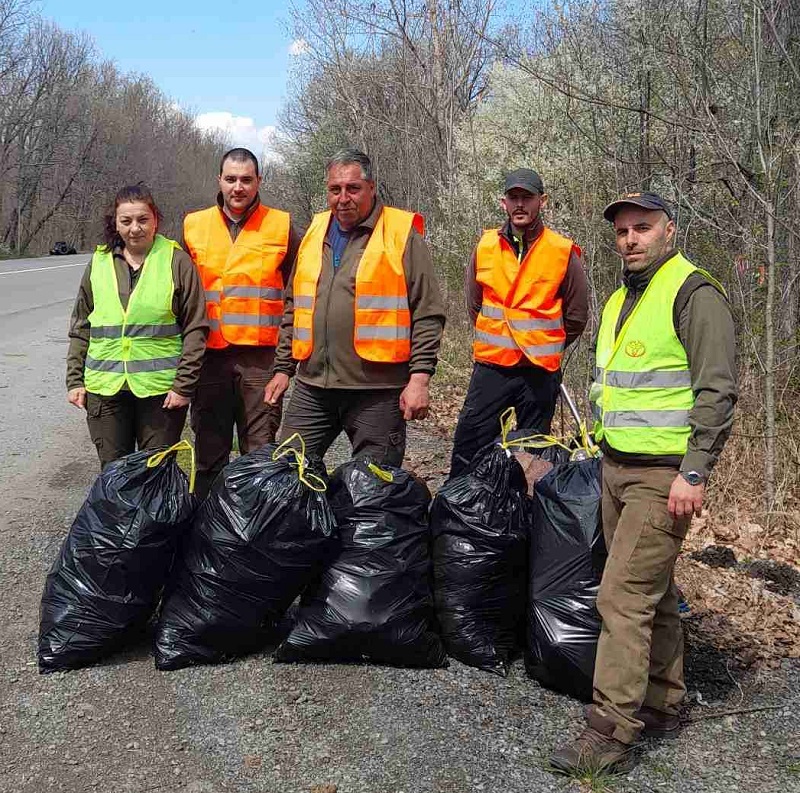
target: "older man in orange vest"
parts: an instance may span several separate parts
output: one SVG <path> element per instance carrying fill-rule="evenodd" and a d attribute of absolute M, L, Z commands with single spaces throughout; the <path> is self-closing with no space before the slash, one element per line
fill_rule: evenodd
<path fill-rule="evenodd" d="M 295 432 L 302 434 L 308 451 L 321 456 L 343 429 L 357 455 L 368 455 L 381 462 L 400 466 L 405 452 L 406 421 L 426 417 L 429 404 L 428 383 L 435 370 L 445 315 L 429 252 L 422 237 L 423 223 L 420 215 L 384 205 L 377 197 L 370 158 L 355 150 L 343 150 L 331 159 L 326 167 L 328 211 L 316 214 L 301 244 L 290 290 L 286 293 L 286 305 L 275 365 L 275 376 L 265 390 L 264 400 L 275 405 L 297 369 L 296 382 L 281 430 L 283 439 Z"/>
<path fill-rule="evenodd" d="M 564 349 L 580 336 L 588 320 L 588 290 L 579 247 L 565 237 L 545 227 L 540 213 L 547 200 L 540 175 L 529 169 L 519 169 L 507 174 L 501 204 L 508 217 L 502 228 L 484 231 L 465 273 L 466 304 L 475 328 L 473 354 L 475 362 L 468 392 L 456 428 L 451 466 L 451 477 L 464 471 L 478 450 L 492 441 L 499 431 L 499 417 L 508 406 L 516 409 L 518 427 L 548 434 L 561 382 L 561 363 Z"/>
<path fill-rule="evenodd" d="M 283 306 L 283 291 L 291 272 L 300 240 L 288 213 L 262 205 L 258 193 L 261 181 L 257 157 L 245 148 L 234 148 L 223 155 L 220 166 L 219 188 L 216 205 L 187 215 L 184 222 L 184 244 L 202 275 L 210 330 L 196 395 L 192 406 L 191 423 L 196 436 L 197 492 L 204 497 L 219 471 L 228 463 L 235 426 L 242 454 L 274 440 L 281 419 L 281 403 L 263 404 L 263 389 L 271 377 Z"/>

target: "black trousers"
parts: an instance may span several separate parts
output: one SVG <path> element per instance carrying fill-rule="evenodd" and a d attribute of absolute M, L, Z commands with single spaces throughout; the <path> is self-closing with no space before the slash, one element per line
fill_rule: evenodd
<path fill-rule="evenodd" d="M 96 447 L 102 469 L 111 462 L 137 450 L 145 450 L 174 445 L 180 440 L 188 408 L 166 409 L 162 407 L 166 394 L 141 399 L 128 390 L 120 390 L 116 395 L 108 396 L 87 392 L 86 399 L 87 422 L 91 438 Z"/>
<path fill-rule="evenodd" d="M 500 417 L 503 411 L 513 406 L 516 411 L 518 428 L 540 433 L 549 433 L 561 382 L 561 371 L 549 372 L 539 367 L 531 366 L 502 367 L 475 362 L 466 398 L 459 417 L 455 433 L 450 476 L 458 475 L 468 466 L 477 451 L 493 441 L 500 434 Z"/>
<path fill-rule="evenodd" d="M 331 389 L 311 386 L 299 381 L 295 382 L 278 440 L 283 441 L 296 432 L 304 438 L 307 453 L 322 457 L 341 431 L 345 432 L 352 446 L 353 457 L 370 455 L 376 462 L 400 467 L 404 456 L 406 441 L 406 424 L 399 407 L 400 388 L 376 389 Z"/>
<path fill-rule="evenodd" d="M 227 348 L 206 350 L 190 417 L 192 429 L 195 435 L 197 463 L 196 492 L 200 498 L 205 497 L 218 474 L 229 462 L 232 449 L 234 427 L 237 431 L 240 453 L 244 454 L 274 441 L 280 423 L 282 404 L 272 406 L 264 402 L 264 388 L 271 378 L 274 359 L 274 347 L 231 345 Z"/>

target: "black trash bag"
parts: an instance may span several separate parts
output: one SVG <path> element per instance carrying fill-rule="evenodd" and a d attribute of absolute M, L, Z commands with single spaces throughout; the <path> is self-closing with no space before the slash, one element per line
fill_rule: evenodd
<path fill-rule="evenodd" d="M 601 516 L 601 459 L 588 459 L 557 466 L 536 483 L 530 547 L 530 576 L 528 622 L 528 646 L 525 658 L 526 671 L 545 686 L 586 701 L 591 701 L 595 656 L 602 621 L 595 606 L 606 555 Z"/>
<path fill-rule="evenodd" d="M 366 661 L 397 666 L 430 668 L 446 666 L 446 655 L 440 639 L 432 629 L 433 599 L 431 592 L 428 512 L 431 496 L 425 483 L 405 470 L 393 467 L 378 467 L 367 458 L 358 458 L 338 467 L 332 476 L 329 488 L 329 499 L 335 514 L 341 537 L 341 550 L 317 584 L 305 592 L 294 628 L 275 654 L 277 661 Z"/>
<path fill-rule="evenodd" d="M 282 617 L 296 597 L 315 579 L 337 545 L 336 524 L 325 493 L 324 468 L 320 460 L 310 461 L 291 447 L 268 444 L 231 462 L 217 478 L 197 514 L 176 561 L 176 571 L 165 594 L 156 631 L 155 658 L 157 669 L 172 670 L 195 664 L 214 663 L 263 648 L 279 636 Z"/>
<path fill-rule="evenodd" d="M 190 493 L 186 477 L 177 464 L 175 452 L 168 453 L 156 466 L 148 467 L 146 462 L 156 454 L 151 450 L 137 452 L 110 463 L 95 481 L 75 519 L 46 581 L 41 603 L 38 657 L 40 672 L 47 672 L 77 668 L 94 662 L 121 646 L 148 621 L 156 607 L 172 563 L 179 538 L 189 529 L 198 500 Z"/>
<path fill-rule="evenodd" d="M 527 483 L 521 467 L 512 454 L 496 443 L 482 450 L 463 473 L 447 481 L 434 498 L 431 513 L 431 528 L 434 540 L 433 546 L 436 614 L 448 653 L 462 662 L 503 676 L 507 674 L 524 618 L 527 581 L 527 536 L 531 505 L 526 493 Z"/>

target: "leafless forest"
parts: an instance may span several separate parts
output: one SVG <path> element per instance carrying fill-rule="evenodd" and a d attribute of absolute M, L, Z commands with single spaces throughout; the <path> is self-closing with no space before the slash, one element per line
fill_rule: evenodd
<path fill-rule="evenodd" d="M 99 45 L 36 16 L 27 0 L 0 0 L 0 255 L 21 255 L 46 252 L 57 239 L 67 241 L 80 250 L 91 250 L 99 240 L 102 214 L 119 186 L 142 179 L 150 184 L 166 217 L 167 233 L 179 231 L 181 214 L 189 207 L 198 207 L 208 200 L 221 143 L 198 130 L 191 116 L 179 109 L 145 75 L 124 75 L 101 56 Z"/>

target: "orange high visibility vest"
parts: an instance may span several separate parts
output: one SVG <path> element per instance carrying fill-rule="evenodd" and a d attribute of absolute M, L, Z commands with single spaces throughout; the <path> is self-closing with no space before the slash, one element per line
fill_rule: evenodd
<path fill-rule="evenodd" d="M 403 256 L 412 228 L 424 234 L 424 221 L 421 215 L 390 207 L 384 207 L 358 264 L 355 282 L 355 299 L 354 348 L 359 357 L 372 362 L 393 363 L 409 361 L 411 346 L 411 321 L 403 261 Z M 310 357 L 313 347 L 313 318 L 322 263 L 323 245 L 332 214 L 327 211 L 315 215 L 299 248 L 293 284 L 294 313 L 292 355 L 296 360 L 304 360 Z"/>
<path fill-rule="evenodd" d="M 190 254 L 200 272 L 205 292 L 207 315 L 211 325 L 207 343 L 208 348 L 221 349 L 229 345 L 276 346 L 283 309 L 283 285 L 280 267 L 289 247 L 290 216 L 286 212 L 258 205 L 233 242 L 219 206 L 188 214 L 184 221 L 184 238 Z"/>
<path fill-rule="evenodd" d="M 476 255 L 476 275 L 483 292 L 482 306 L 476 322 L 473 350 L 475 360 L 505 366 L 513 366 L 522 359 L 523 354 L 534 364 L 548 371 L 557 371 L 560 366 L 566 336 L 562 316 L 562 300 L 558 293 L 566 272 L 572 249 L 581 250 L 568 239 L 545 227 L 520 264 L 512 247 L 497 229 L 485 231 L 478 244 Z"/>

